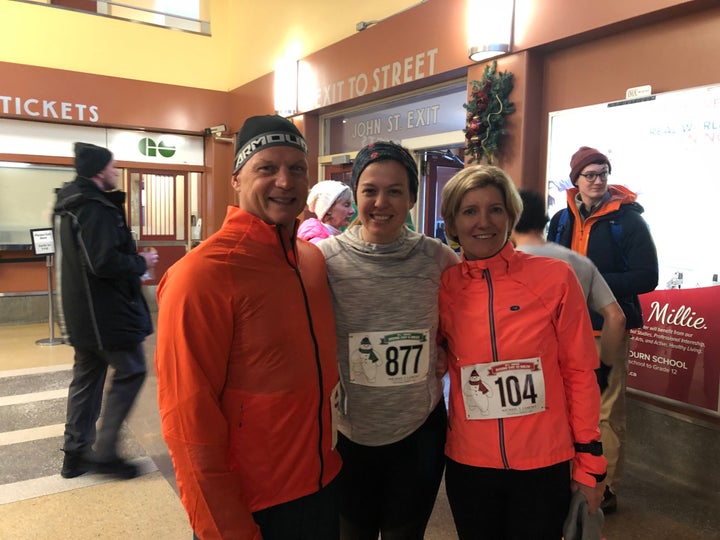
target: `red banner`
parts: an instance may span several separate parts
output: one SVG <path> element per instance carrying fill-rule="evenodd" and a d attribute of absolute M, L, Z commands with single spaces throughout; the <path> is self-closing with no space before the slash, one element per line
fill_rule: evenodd
<path fill-rule="evenodd" d="M 719 413 L 720 356 L 720 286 L 703 288 L 659 290 L 640 296 L 644 319 L 644 328 L 632 330 L 629 361 L 628 387 Z"/>

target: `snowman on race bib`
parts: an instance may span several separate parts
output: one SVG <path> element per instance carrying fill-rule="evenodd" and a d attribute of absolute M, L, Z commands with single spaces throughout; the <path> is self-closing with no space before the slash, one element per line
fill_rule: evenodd
<path fill-rule="evenodd" d="M 352 380 L 356 382 L 374 383 L 377 377 L 377 373 L 379 366 L 379 358 L 375 353 L 368 337 L 364 337 L 361 341 L 360 345 L 356 352 L 352 356 L 350 360 L 352 375 Z"/>
<path fill-rule="evenodd" d="M 482 379 L 477 371 L 473 369 L 463 389 L 463 393 L 465 396 L 466 407 L 476 413 L 478 412 L 484 416 L 488 414 L 489 406 L 489 398 L 492 397 L 492 391 L 489 385 Z"/>

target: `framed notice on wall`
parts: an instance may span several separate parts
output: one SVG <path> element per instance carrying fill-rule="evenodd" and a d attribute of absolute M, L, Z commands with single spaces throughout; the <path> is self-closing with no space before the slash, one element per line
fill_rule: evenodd
<path fill-rule="evenodd" d="M 547 180 L 548 212 L 550 217 L 567 205 L 565 189 L 572 187 L 569 177 L 571 156 L 582 145 L 597 148 L 609 158 L 613 169 L 607 183 L 622 185 L 637 194 L 637 201 L 644 208 L 643 217 L 649 226 L 656 245 L 659 263 L 659 289 L 669 289 L 680 285 L 683 289 L 715 286 L 720 269 L 720 250 L 708 248 L 708 239 L 703 232 L 715 230 L 717 218 L 713 205 L 718 188 L 717 166 L 720 149 L 720 84 L 657 94 L 641 101 L 632 100 L 594 105 L 550 113 Z M 687 224 L 693 231 L 688 230 L 679 224 Z"/>
<path fill-rule="evenodd" d="M 51 255 L 55 254 L 53 228 L 43 228 L 41 229 L 32 229 L 30 230 L 32 241 L 32 247 L 35 255 Z"/>

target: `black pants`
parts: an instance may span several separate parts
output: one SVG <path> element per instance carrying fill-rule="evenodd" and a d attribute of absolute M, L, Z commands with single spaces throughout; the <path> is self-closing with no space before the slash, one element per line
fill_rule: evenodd
<path fill-rule="evenodd" d="M 563 462 L 549 467 L 525 471 L 483 468 L 464 465 L 448 459 L 445 478 L 447 495 L 460 540 L 560 540 L 562 536 L 562 526 L 568 511 L 571 496 L 570 487 L 570 463 Z"/>
<path fill-rule="evenodd" d="M 69 453 L 89 453 L 94 443 L 98 459 L 111 460 L 117 457 L 117 447 L 119 432 L 135 401 L 146 375 L 146 365 L 143 345 L 140 344 L 132 350 L 120 351 L 111 351 L 75 348 L 72 382 L 69 388 L 63 450 Z M 99 432 L 96 434 L 96 423 L 100 415 L 106 375 L 108 366 L 112 366 L 114 370 L 112 381 L 106 396 L 104 413 Z"/>
<path fill-rule="evenodd" d="M 253 518 L 260 529 L 263 540 L 338 540 L 339 536 L 338 507 L 338 497 L 337 493 L 338 483 L 337 478 L 317 492 L 306 496 L 253 513 Z M 192 539 L 199 540 L 198 536 L 194 534 Z"/>
<path fill-rule="evenodd" d="M 340 516 L 341 538 L 345 540 L 377 540 L 379 532 L 384 540 L 422 540 L 424 533 L 434 505 L 444 468 L 444 448 L 447 424 L 446 404 L 443 399 L 421 427 L 405 439 L 392 444 L 376 447 L 359 445 L 338 434 L 338 449 L 343 459 L 343 468 L 340 474 Z"/>

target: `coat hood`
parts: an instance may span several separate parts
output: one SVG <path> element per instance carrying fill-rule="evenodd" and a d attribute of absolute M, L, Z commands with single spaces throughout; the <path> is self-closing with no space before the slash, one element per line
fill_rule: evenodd
<path fill-rule="evenodd" d="M 122 191 L 116 191 L 104 192 L 91 180 L 81 176 L 77 176 L 73 181 L 64 183 L 62 187 L 58 189 L 54 210 L 57 213 L 71 210 L 92 199 L 105 204 L 111 204 L 117 207 L 121 207 L 125 203 L 126 193 Z"/>
<path fill-rule="evenodd" d="M 620 206 L 631 205 L 639 213 L 644 213 L 644 208 L 637 202 L 637 195 L 625 186 L 612 184 L 608 186 L 608 191 L 602 205 L 603 213 L 614 211 L 620 208 Z M 567 201 L 570 208 L 575 208 L 577 205 L 576 200 L 579 190 L 576 186 L 567 190 Z"/>

